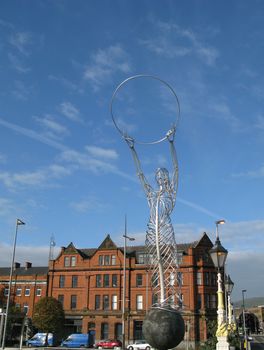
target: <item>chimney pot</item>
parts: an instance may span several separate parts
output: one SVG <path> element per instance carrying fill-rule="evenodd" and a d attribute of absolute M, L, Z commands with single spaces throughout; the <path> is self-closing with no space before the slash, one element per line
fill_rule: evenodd
<path fill-rule="evenodd" d="M 26 270 L 32 267 L 32 263 L 30 262 L 25 262 L 25 268 Z"/>

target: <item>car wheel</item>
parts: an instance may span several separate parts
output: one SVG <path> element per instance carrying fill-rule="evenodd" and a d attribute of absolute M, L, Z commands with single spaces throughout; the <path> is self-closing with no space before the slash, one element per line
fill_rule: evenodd
<path fill-rule="evenodd" d="M 150 350 L 150 347 L 148 346 L 144 349 L 146 350 Z"/>
<path fill-rule="evenodd" d="M 133 346 L 129 346 L 128 349 L 129 350 L 134 350 Z"/>
<path fill-rule="evenodd" d="M 28 347 L 32 347 L 32 344 L 28 344 Z"/>
<path fill-rule="evenodd" d="M 104 348 L 101 346 L 99 346 L 98 349 L 101 350 Z"/>

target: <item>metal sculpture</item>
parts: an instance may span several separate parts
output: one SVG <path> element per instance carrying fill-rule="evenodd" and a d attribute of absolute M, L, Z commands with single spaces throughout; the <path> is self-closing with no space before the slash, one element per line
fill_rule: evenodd
<path fill-rule="evenodd" d="M 145 242 L 148 264 L 148 269 L 151 273 L 153 293 L 156 296 L 157 300 L 153 306 L 160 307 L 165 307 L 169 306 L 175 309 L 180 308 L 182 304 L 181 295 L 181 282 L 178 278 L 177 270 L 178 266 L 177 249 L 173 226 L 171 222 L 170 215 L 172 212 L 175 204 L 178 185 L 178 163 L 174 143 L 176 128 L 180 113 L 179 101 L 173 89 L 165 82 L 159 78 L 147 75 L 139 75 L 128 78 L 118 86 L 113 95 L 111 103 L 111 113 L 113 121 L 116 127 L 129 147 L 136 167 L 138 177 L 140 181 L 146 196 L 150 210 L 150 214 Z M 158 168 L 155 175 L 157 184 L 157 189 L 152 188 L 145 176 L 142 170 L 139 158 L 135 148 L 136 141 L 123 130 L 118 125 L 113 112 L 113 100 L 120 88 L 130 80 L 143 77 L 152 78 L 157 80 L 166 85 L 170 90 L 177 101 L 178 117 L 175 123 L 166 134 L 157 141 L 149 142 L 137 142 L 143 144 L 153 144 L 161 142 L 165 140 L 168 141 L 169 145 L 173 168 L 171 179 L 167 168 Z"/>
<path fill-rule="evenodd" d="M 177 249 L 173 227 L 171 222 L 170 215 L 174 207 L 175 203 L 178 184 L 178 164 L 174 144 L 175 128 L 172 128 L 167 135 L 167 139 L 169 142 L 173 166 L 173 172 L 171 180 L 167 168 L 158 168 L 155 175 L 157 185 L 157 189 L 152 188 L 145 176 L 142 170 L 139 158 L 135 149 L 135 144 L 134 140 L 127 136 L 125 138 L 133 157 L 139 179 L 146 195 L 150 210 L 150 214 L 146 236 L 145 244 L 146 248 L 148 269 L 151 272 L 153 293 L 159 298 L 155 304 L 157 306 L 171 305 L 173 308 L 181 303 L 175 303 L 174 299 L 176 287 L 176 280 L 179 288 L 179 281 L 177 281 L 177 270 L 178 266 L 177 257 Z M 180 299 L 180 293 L 176 296 Z"/>
<path fill-rule="evenodd" d="M 178 164 L 174 142 L 177 123 L 179 119 L 180 113 L 179 101 L 173 89 L 165 82 L 159 78 L 147 75 L 138 75 L 129 78 L 124 81 L 116 88 L 111 101 L 111 113 L 113 121 L 116 127 L 129 147 L 134 161 L 139 179 L 147 198 L 148 204 L 150 208 L 150 214 L 145 243 L 148 261 L 148 268 L 151 272 L 153 293 L 158 299 L 147 314 L 144 320 L 142 331 L 147 342 L 154 348 L 161 350 L 166 350 L 175 347 L 183 340 L 185 328 L 183 319 L 181 313 L 176 309 L 180 309 L 182 305 L 181 294 L 181 282 L 178 278 L 177 270 L 178 266 L 177 251 L 173 227 L 170 217 L 175 204 L 178 185 Z M 159 139 L 151 142 L 147 142 L 137 141 L 137 143 L 146 144 L 155 144 L 167 140 L 169 145 L 173 168 L 171 178 L 166 168 L 157 168 L 156 175 L 157 188 L 154 190 L 147 180 L 142 170 L 140 161 L 135 148 L 135 139 L 128 135 L 126 131 L 121 128 L 114 116 L 113 109 L 113 101 L 118 91 L 123 85 L 129 81 L 138 78 L 150 78 L 155 79 L 164 84 L 168 87 L 177 101 L 178 113 L 178 117 L 176 121 L 166 134 Z"/>

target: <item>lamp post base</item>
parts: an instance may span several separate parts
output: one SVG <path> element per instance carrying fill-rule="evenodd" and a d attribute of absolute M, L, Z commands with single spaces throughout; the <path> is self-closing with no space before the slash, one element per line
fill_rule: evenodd
<path fill-rule="evenodd" d="M 230 350 L 230 346 L 227 340 L 227 337 L 225 336 L 217 336 L 217 339 L 216 350 Z"/>

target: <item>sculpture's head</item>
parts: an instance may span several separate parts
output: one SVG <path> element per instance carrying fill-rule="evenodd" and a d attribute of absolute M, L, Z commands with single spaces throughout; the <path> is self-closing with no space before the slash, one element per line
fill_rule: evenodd
<path fill-rule="evenodd" d="M 167 188 L 170 182 L 169 175 L 169 173 L 167 169 L 165 168 L 158 168 L 156 172 L 156 173 L 155 177 L 157 182 L 159 186 Z"/>

